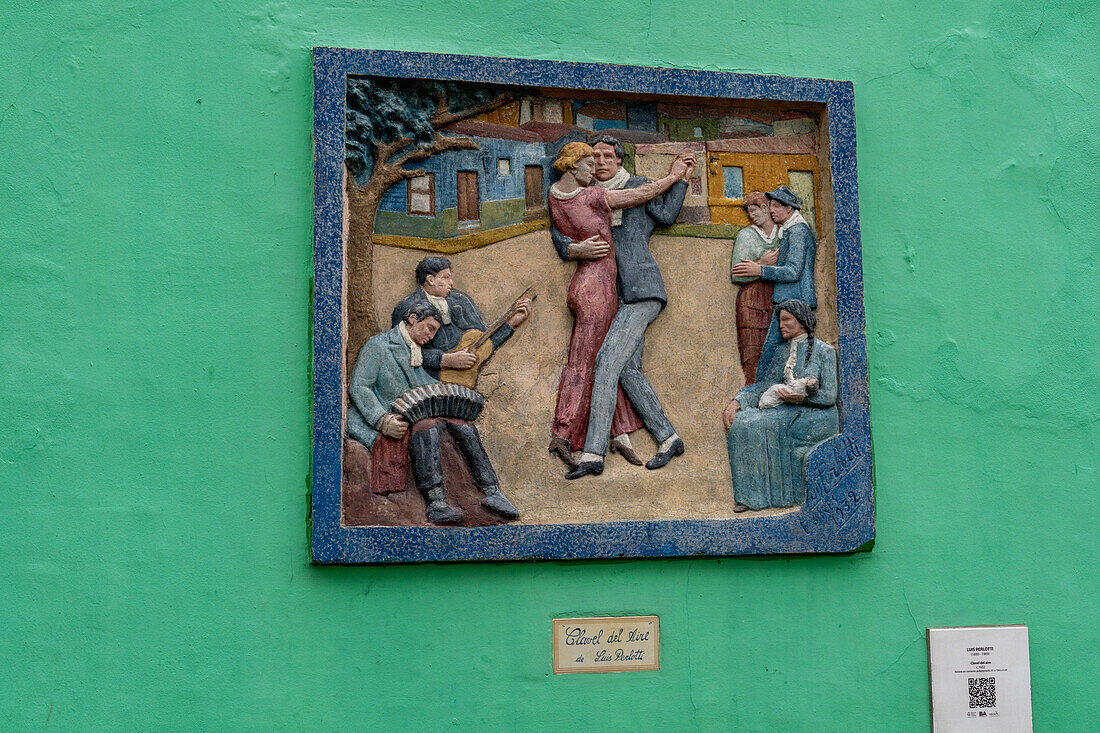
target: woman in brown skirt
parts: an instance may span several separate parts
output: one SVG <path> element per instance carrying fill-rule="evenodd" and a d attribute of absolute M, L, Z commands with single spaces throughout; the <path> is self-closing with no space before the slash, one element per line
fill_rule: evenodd
<path fill-rule="evenodd" d="M 736 320 L 738 351 L 746 385 L 754 382 L 758 363 L 772 317 L 773 284 L 757 277 L 735 277 L 731 275 L 732 282 L 740 286 L 736 300 Z M 775 255 L 780 243 L 777 226 L 771 218 L 769 210 L 769 202 L 763 193 L 754 191 L 744 195 L 742 204 L 752 224 L 739 231 L 733 249 L 731 268 L 744 260 L 749 260 L 764 265 L 775 265 Z"/>

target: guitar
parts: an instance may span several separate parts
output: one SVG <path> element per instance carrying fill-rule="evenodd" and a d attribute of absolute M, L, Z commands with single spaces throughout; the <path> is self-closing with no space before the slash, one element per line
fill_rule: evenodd
<path fill-rule="evenodd" d="M 440 369 L 439 382 L 461 385 L 471 389 L 475 389 L 480 370 L 494 353 L 494 347 L 490 339 L 517 311 L 517 304 L 526 297 L 533 301 L 537 298 L 533 287 L 528 287 L 514 301 L 507 311 L 497 319 L 484 331 L 472 329 L 465 332 L 456 346 L 450 353 L 469 351 L 475 355 L 475 362 L 470 368 L 462 370 L 447 368 Z"/>

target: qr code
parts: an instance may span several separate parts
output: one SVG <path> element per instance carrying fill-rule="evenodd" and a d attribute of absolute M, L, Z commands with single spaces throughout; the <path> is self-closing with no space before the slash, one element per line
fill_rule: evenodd
<path fill-rule="evenodd" d="M 992 708 L 996 706 L 996 680 L 992 677 L 981 677 L 977 678 L 968 678 L 969 704 L 969 708 Z"/>

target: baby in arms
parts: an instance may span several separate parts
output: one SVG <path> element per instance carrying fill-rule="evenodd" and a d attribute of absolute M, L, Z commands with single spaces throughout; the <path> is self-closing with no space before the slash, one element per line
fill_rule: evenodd
<path fill-rule="evenodd" d="M 793 364 L 788 364 L 784 371 L 784 382 L 775 384 L 770 387 L 761 395 L 758 405 L 758 409 L 768 409 L 780 405 L 783 401 L 777 392 L 782 388 L 786 389 L 789 393 L 805 397 L 810 396 L 817 392 L 819 385 L 817 378 L 793 378 Z"/>

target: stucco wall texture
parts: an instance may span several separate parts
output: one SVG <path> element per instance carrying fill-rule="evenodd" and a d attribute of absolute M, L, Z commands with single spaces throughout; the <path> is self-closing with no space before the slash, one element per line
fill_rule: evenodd
<path fill-rule="evenodd" d="M 18 1 L 0 7 L 0 266 L 5 292 L 0 318 L 0 730 L 565 730 L 928 731 L 926 625 L 1029 624 L 1036 731 L 1090 731 L 1097 694 L 1097 357 L 1100 124 L 1100 7 L 1093 3 L 960 2 L 811 4 L 780 1 L 756 8 L 712 0 L 690 3 L 585 2 L 377 3 L 126 3 L 103 0 L 59 5 Z M 344 567 L 310 567 L 306 527 L 310 435 L 309 280 L 311 269 L 310 52 L 316 44 L 683 67 L 851 79 L 855 87 L 878 516 L 876 549 L 852 556 Z M 552 676 L 549 623 L 554 616 L 634 614 L 661 616 L 660 672 Z"/>

